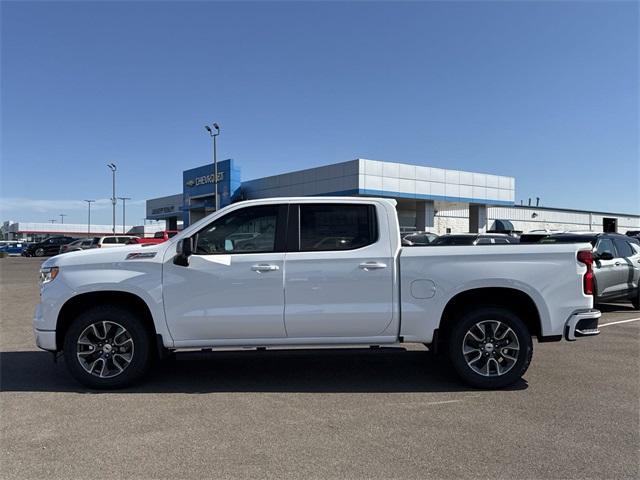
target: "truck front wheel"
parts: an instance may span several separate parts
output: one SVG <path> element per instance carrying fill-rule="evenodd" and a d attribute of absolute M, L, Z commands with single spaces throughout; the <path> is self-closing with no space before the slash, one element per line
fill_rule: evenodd
<path fill-rule="evenodd" d="M 469 385 L 479 388 L 500 388 L 508 386 L 516 382 L 524 375 L 531 361 L 533 350 L 532 338 L 530 333 L 522 320 L 510 310 L 499 307 L 480 307 L 462 315 L 453 328 L 449 337 L 448 350 L 451 361 L 458 375 Z"/>
<path fill-rule="evenodd" d="M 151 358 L 150 336 L 138 318 L 131 312 L 120 306 L 104 305 L 95 307 L 81 314 L 71 323 L 64 337 L 64 355 L 67 366 L 73 377 L 81 383 L 89 387 L 99 389 L 115 389 L 127 386 L 141 378 L 147 371 Z"/>

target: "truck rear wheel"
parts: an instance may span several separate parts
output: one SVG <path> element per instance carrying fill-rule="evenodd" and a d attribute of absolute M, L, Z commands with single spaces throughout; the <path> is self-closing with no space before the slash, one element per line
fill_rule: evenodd
<path fill-rule="evenodd" d="M 93 308 L 81 314 L 71 323 L 64 337 L 64 355 L 67 366 L 73 377 L 86 386 L 97 389 L 116 389 L 125 387 L 140 379 L 148 369 L 151 357 L 150 337 L 140 320 L 131 312 L 124 308 L 117 306 L 105 305 Z"/>
<path fill-rule="evenodd" d="M 462 315 L 452 330 L 448 342 L 448 351 L 450 359 L 458 375 L 469 385 L 479 388 L 501 388 L 511 385 L 520 379 L 528 369 L 533 353 L 533 345 L 531 335 L 524 323 L 519 317 L 509 310 L 501 307 L 480 307 Z"/>

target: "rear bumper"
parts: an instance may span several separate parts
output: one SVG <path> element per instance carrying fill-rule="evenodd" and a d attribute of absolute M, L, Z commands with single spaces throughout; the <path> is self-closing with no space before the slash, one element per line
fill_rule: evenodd
<path fill-rule="evenodd" d="M 599 310 L 593 309 L 592 310 L 577 312 L 571 315 L 565 324 L 564 335 L 566 340 L 570 341 L 574 341 L 578 338 L 598 335 L 600 332 L 598 328 L 598 323 L 601 313 Z"/>

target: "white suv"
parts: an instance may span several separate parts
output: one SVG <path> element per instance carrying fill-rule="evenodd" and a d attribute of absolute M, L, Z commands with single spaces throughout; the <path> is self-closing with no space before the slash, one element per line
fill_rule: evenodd
<path fill-rule="evenodd" d="M 100 248 L 123 247 L 132 240 L 139 237 L 128 235 L 121 235 L 119 236 L 112 236 L 94 237 L 93 242 L 90 248 Z"/>

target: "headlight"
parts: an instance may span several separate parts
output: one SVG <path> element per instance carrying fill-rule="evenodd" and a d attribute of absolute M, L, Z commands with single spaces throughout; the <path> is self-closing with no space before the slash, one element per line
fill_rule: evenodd
<path fill-rule="evenodd" d="M 59 267 L 50 267 L 46 268 L 41 268 L 40 271 L 40 282 L 42 285 L 50 282 L 54 280 L 58 274 L 59 270 Z"/>

